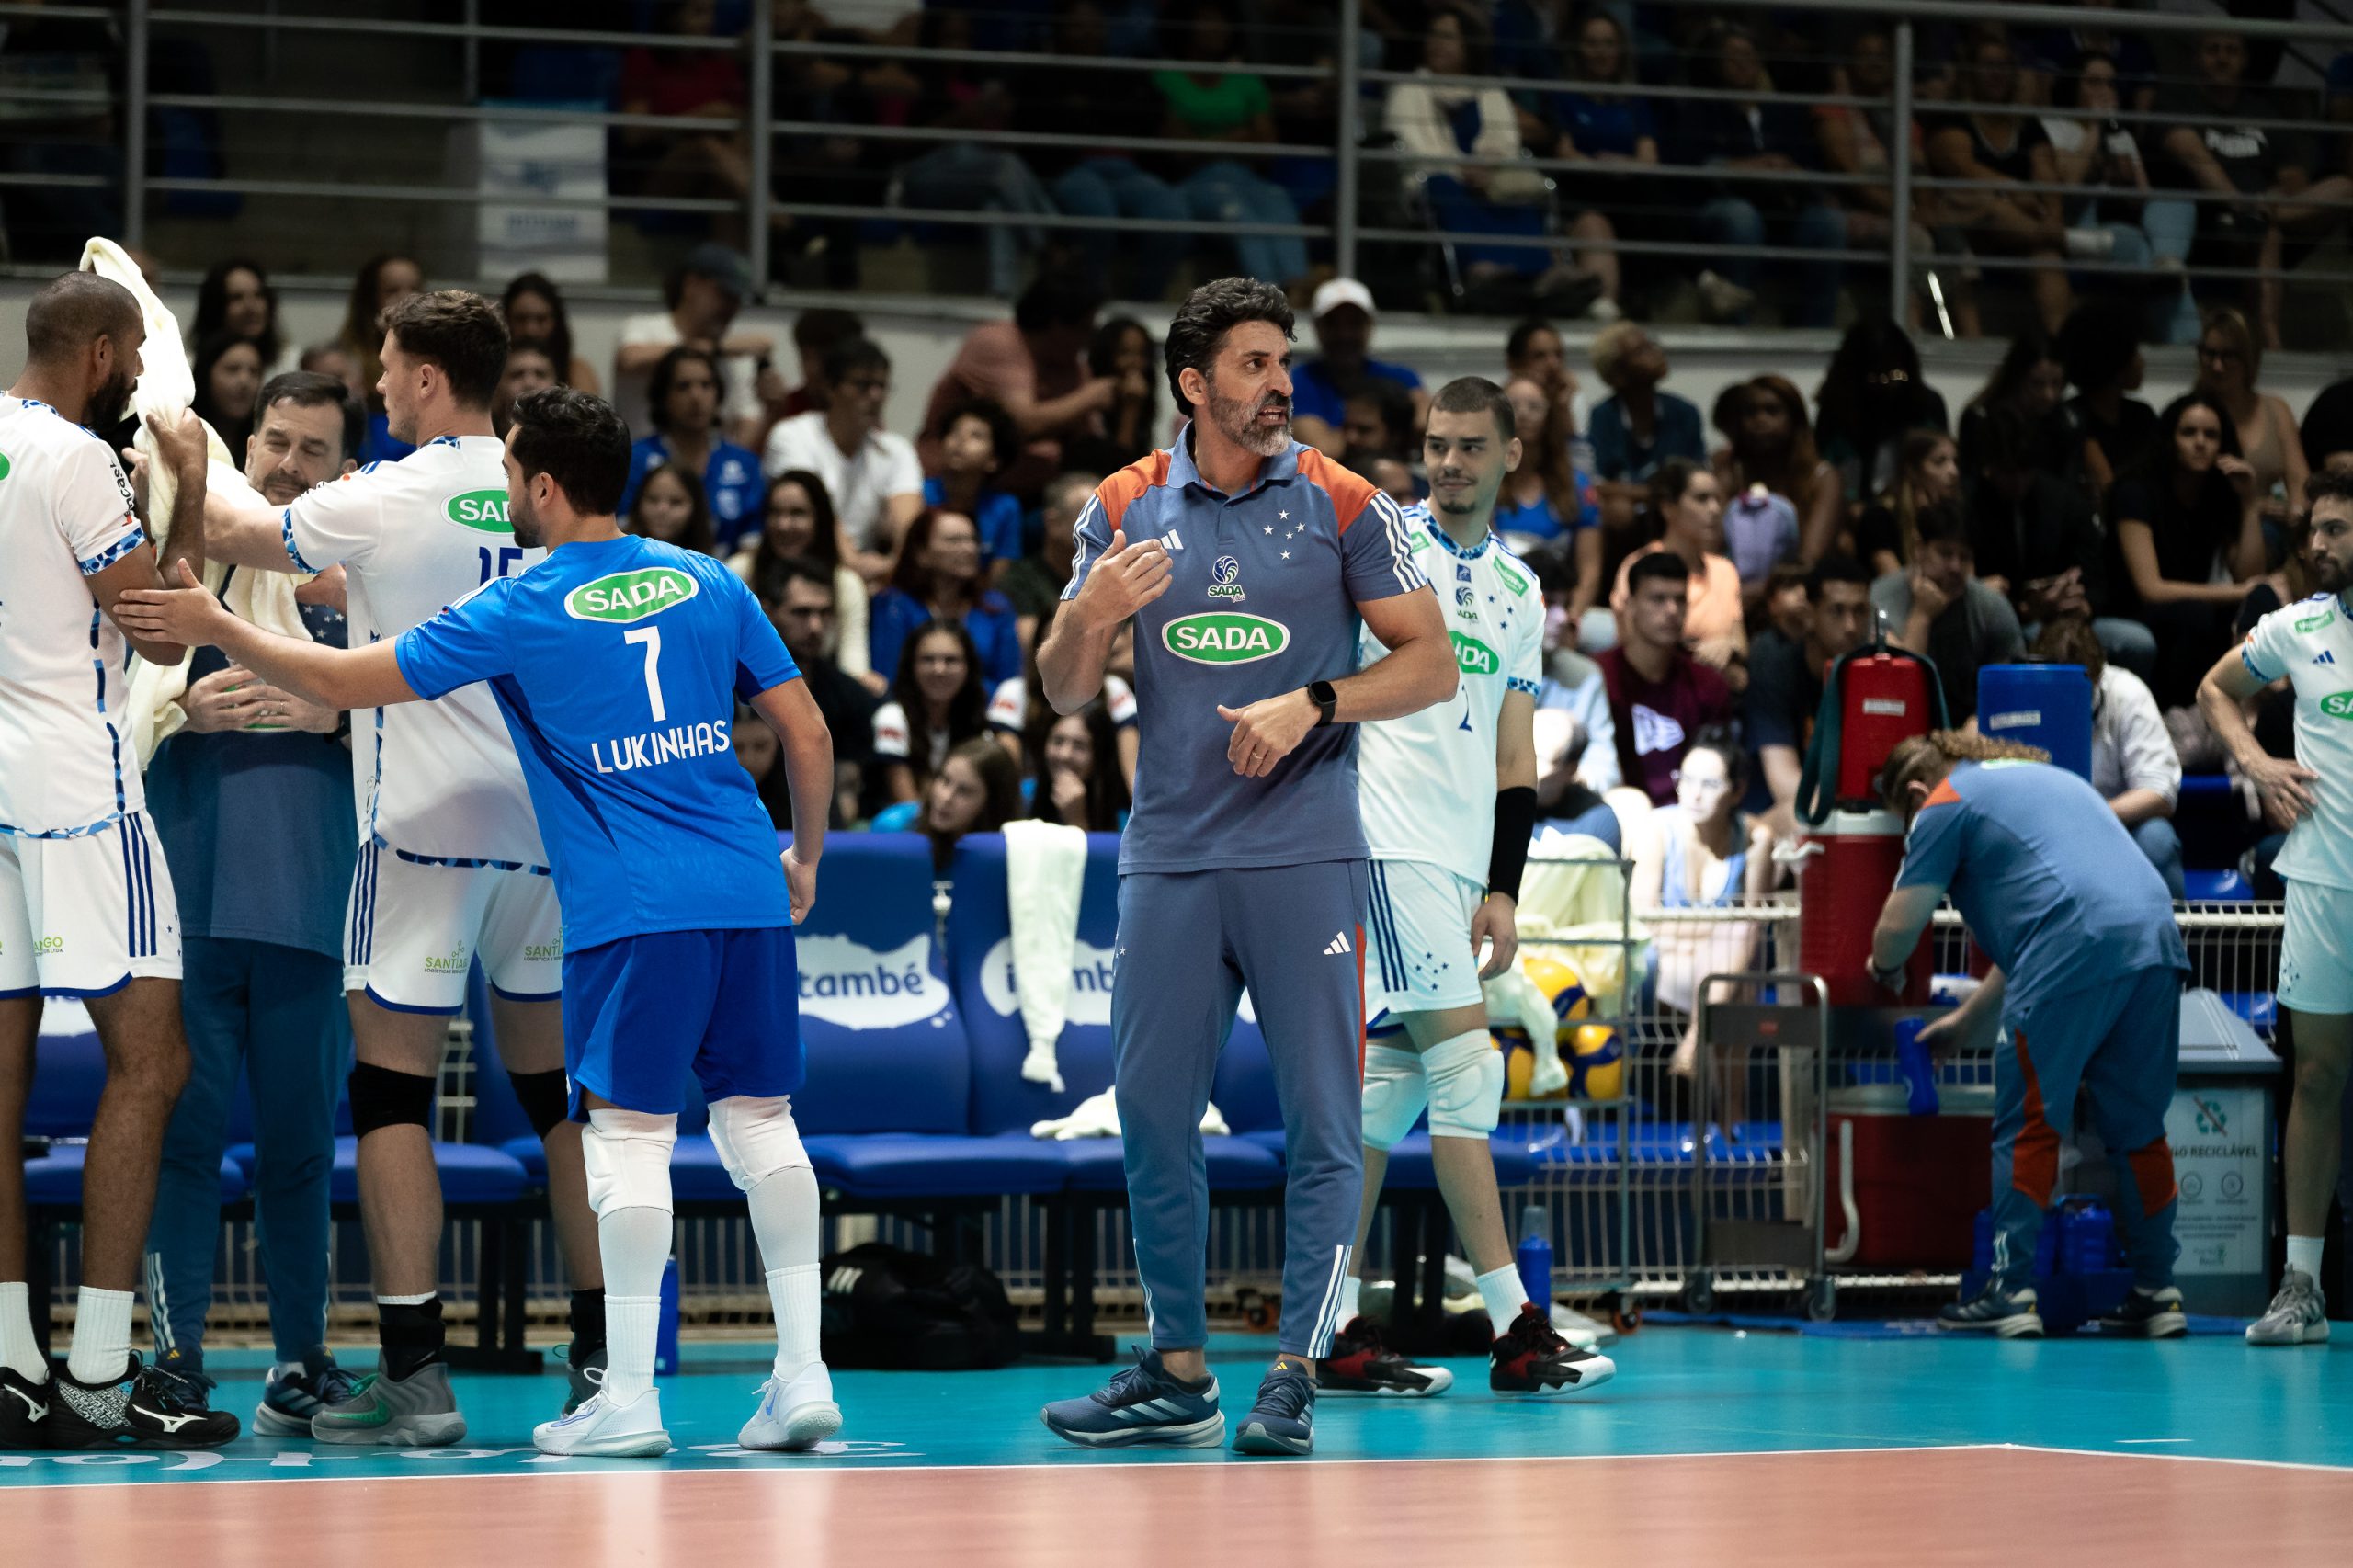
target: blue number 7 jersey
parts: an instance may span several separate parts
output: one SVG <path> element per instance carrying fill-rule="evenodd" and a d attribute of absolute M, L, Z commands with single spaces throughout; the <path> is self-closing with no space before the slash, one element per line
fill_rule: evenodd
<path fill-rule="evenodd" d="M 561 546 L 519 577 L 497 579 L 398 638 L 394 655 L 408 685 L 429 699 L 476 681 L 488 683 L 516 744 L 562 903 L 567 952 L 650 932 L 790 926 L 789 901 L 773 829 L 751 779 L 733 756 L 731 734 L 736 702 L 800 676 L 754 596 L 722 562 L 645 539 L 626 537 Z"/>

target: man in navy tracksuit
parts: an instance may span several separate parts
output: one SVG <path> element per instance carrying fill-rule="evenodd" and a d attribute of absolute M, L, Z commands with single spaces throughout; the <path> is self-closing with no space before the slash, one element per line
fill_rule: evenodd
<path fill-rule="evenodd" d="M 1043 1419 L 1057 1435 L 1086 1446 L 1220 1443 L 1225 1424 L 1205 1359 L 1204 1267 L 1210 1201 L 1199 1128 L 1218 1055 L 1246 986 L 1264 1028 L 1287 1126 L 1286 1258 L 1280 1352 L 1234 1442 L 1245 1452 L 1303 1453 L 1311 1449 L 1314 1361 L 1331 1348 L 1361 1188 L 1362 939 L 1368 851 L 1358 812 L 1355 723 L 1414 712 L 1455 693 L 1457 668 L 1437 599 L 1413 559 L 1400 511 L 1374 488 L 1290 437 L 1290 306 L 1273 286 L 1230 278 L 1197 289 L 1172 322 L 1166 350 L 1172 390 L 1195 415 L 1176 441 L 1106 480 L 1080 518 L 1072 581 L 1038 662 L 1048 699 L 1067 713 L 1097 696 L 1114 635 L 1133 617 L 1141 744 L 1133 813 L 1124 836 L 1112 1020 L 1131 1222 L 1154 1348 L 1094 1395 L 1048 1405 Z M 1367 626 L 1391 653 L 1356 674 L 1357 638 Z"/>

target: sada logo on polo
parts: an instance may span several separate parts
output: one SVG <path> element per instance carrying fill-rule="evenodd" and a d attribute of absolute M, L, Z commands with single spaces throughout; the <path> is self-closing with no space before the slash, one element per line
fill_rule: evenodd
<path fill-rule="evenodd" d="M 844 1028 L 861 1030 L 892 1028 L 944 1017 L 949 1003 L 948 987 L 930 969 L 931 937 L 921 933 L 894 949 L 880 951 L 844 936 L 809 935 L 797 938 L 797 961 L 801 1009 L 806 1014 Z"/>
<path fill-rule="evenodd" d="M 699 582 L 683 570 L 665 566 L 608 574 L 578 586 L 565 597 L 564 608 L 571 618 L 620 624 L 639 620 L 694 597 L 699 592 Z"/>
<path fill-rule="evenodd" d="M 1290 640 L 1288 630 L 1280 623 L 1263 617 L 1232 612 L 1202 612 L 1174 619 L 1163 628 L 1163 642 L 1169 652 L 1188 661 L 1214 665 L 1238 665 L 1269 657 L 1284 650 Z"/>
<path fill-rule="evenodd" d="M 507 493 L 502 489 L 475 491 L 450 497 L 445 505 L 445 514 L 449 521 L 472 529 L 502 534 L 511 532 L 507 513 Z"/>
<path fill-rule="evenodd" d="M 1211 583 L 1207 591 L 1208 597 L 1241 603 L 1246 597 L 1245 591 L 1239 585 L 1240 563 L 1235 556 L 1222 554 L 1214 561 L 1211 571 Z"/>

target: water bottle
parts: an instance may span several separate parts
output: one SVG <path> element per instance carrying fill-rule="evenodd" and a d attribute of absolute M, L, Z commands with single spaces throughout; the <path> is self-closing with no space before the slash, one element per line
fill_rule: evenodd
<path fill-rule="evenodd" d="M 1929 1049 L 1921 1043 L 1920 1036 L 1926 1021 L 1916 1017 L 1897 1020 L 1894 1029 L 1899 1074 L 1906 1085 L 1908 1112 L 1913 1116 L 1936 1115 L 1939 1108 L 1939 1099 L 1935 1079 L 1935 1066 Z"/>
<path fill-rule="evenodd" d="M 679 1289 L 676 1260 L 673 1257 L 665 1261 L 660 1286 L 654 1369 L 655 1376 L 676 1376 L 680 1370 L 679 1343 L 680 1326 Z"/>
<path fill-rule="evenodd" d="M 1549 1312 L 1552 1299 L 1552 1252 L 1549 1238 L 1549 1214 L 1544 1207 L 1531 1205 L 1523 1209 L 1520 1226 L 1522 1235 L 1516 1254 L 1516 1265 L 1527 1301 Z M 1508 1325 L 1497 1325 L 1499 1331 Z"/>

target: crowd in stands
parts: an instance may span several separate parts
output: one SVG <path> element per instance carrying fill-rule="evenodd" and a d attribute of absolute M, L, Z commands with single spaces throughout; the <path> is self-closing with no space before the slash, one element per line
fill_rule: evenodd
<path fill-rule="evenodd" d="M 2204 308 L 2238 308 L 2265 348 L 2280 347 L 2283 282 L 2258 270 L 2296 267 L 2346 229 L 2353 187 L 2353 55 L 2321 79 L 2276 44 L 2230 34 L 2140 33 L 2109 22 L 2119 0 L 2078 0 L 2075 26 L 2021 30 L 1925 18 L 1915 23 L 1911 122 L 1893 123 L 1895 61 L 1888 15 L 1543 0 L 1364 0 L 1362 34 L 1344 41 L 1327 4 L 1063 0 L 981 7 L 952 0 L 784 0 L 774 7 L 773 104 L 789 125 L 769 160 L 777 275 L 807 286 L 856 286 L 861 249 L 909 232 L 929 248 L 948 235 L 980 254 L 956 288 L 1010 299 L 1040 272 L 1076 272 L 1100 296 L 1164 298 L 1185 266 L 1310 286 L 1328 263 L 1309 229 L 1334 222 L 1337 54 L 1347 48 L 1363 68 L 1364 211 L 1445 243 L 1387 248 L 1363 270 L 1382 298 L 1442 298 L 1464 308 L 1608 320 L 1691 308 L 1716 321 L 1831 327 L 1877 283 L 1898 224 L 1936 269 L 1915 311 L 1944 311 L 1964 336 L 2024 317 L 2055 333 L 2079 296 L 2131 294 L 2154 342 L 2192 342 Z M 749 7 L 744 0 L 489 0 L 484 22 L 540 30 L 540 42 L 491 41 L 483 93 L 709 122 L 707 127 L 626 125 L 610 131 L 609 176 L 617 198 L 747 199 L 753 179 Z M 758 366 L 709 328 L 707 292 L 642 321 L 614 380 L 622 412 L 642 428 L 646 376 L 677 334 L 720 342 L 730 419 L 752 415 Z M 119 79 L 122 40 L 116 23 L 59 19 L 0 28 L 0 62 L 49 82 Z M 12 113 L 0 152 L 15 174 L 119 172 L 119 133 L 98 134 L 85 108 Z M 0 212 L 20 256 L 69 257 L 88 232 L 115 232 L 116 191 L 17 185 Z M 741 247 L 745 219 L 654 210 L 634 215 L 658 239 L 694 233 Z M 414 263 L 388 256 L 353 317 L 416 281 Z M 1893 165 L 1901 156 L 1924 186 L 1896 212 Z M 634 49 L 565 40 L 590 30 L 647 35 Z M 552 324 L 526 290 L 517 335 Z M 1145 231 L 1092 230 L 1087 220 L 1144 220 Z M 356 335 L 342 345 L 365 371 L 370 347 Z M 1000 394 L 1028 441 L 1030 415 Z M 160 60 L 202 51 L 175 37 Z"/>

